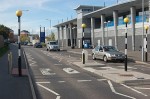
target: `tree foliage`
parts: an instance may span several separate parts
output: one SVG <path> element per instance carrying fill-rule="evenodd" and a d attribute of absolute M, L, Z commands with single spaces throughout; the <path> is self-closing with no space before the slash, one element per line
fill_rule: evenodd
<path fill-rule="evenodd" d="M 50 40 L 53 41 L 55 40 L 55 35 L 56 34 L 52 33 L 50 35 Z"/>
<path fill-rule="evenodd" d="M 3 36 L 6 40 L 9 36 L 10 31 L 11 29 L 3 25 L 0 25 L 0 35 L 4 35 Z"/>

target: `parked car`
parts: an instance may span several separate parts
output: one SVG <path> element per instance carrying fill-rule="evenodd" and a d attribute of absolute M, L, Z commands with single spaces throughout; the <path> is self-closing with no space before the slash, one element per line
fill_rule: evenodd
<path fill-rule="evenodd" d="M 48 50 L 51 51 L 51 50 L 60 51 L 60 49 L 57 42 L 55 41 L 49 41 L 46 46 L 47 50 L 48 52 Z"/>
<path fill-rule="evenodd" d="M 35 43 L 34 46 L 33 44 L 34 48 L 42 48 L 42 44 L 38 42 L 39 43 Z"/>
<path fill-rule="evenodd" d="M 29 46 L 33 46 L 34 45 L 30 42 L 29 41 L 27 45 Z"/>
<path fill-rule="evenodd" d="M 123 62 L 125 58 L 125 54 L 121 52 L 120 52 L 113 46 L 96 46 L 92 51 L 92 56 L 93 60 L 96 59 L 103 59 L 106 63 L 108 60 L 112 61 L 113 60 L 117 61 L 118 60 L 122 62 Z"/>

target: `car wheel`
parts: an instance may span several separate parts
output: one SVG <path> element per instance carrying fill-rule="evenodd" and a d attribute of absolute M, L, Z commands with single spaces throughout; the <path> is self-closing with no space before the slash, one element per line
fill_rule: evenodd
<path fill-rule="evenodd" d="M 92 59 L 95 60 L 96 60 L 94 52 L 92 55 Z"/>
<path fill-rule="evenodd" d="M 104 62 L 107 62 L 108 61 L 107 56 L 104 56 L 103 58 Z"/>
<path fill-rule="evenodd" d="M 47 50 L 48 52 L 48 49 Z"/>
<path fill-rule="evenodd" d="M 57 50 L 60 51 L 60 49 Z"/>

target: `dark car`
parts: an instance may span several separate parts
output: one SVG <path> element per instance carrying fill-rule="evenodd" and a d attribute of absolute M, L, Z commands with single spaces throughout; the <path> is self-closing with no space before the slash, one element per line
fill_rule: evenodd
<path fill-rule="evenodd" d="M 35 43 L 34 46 L 34 48 L 42 48 L 42 44 L 40 43 Z"/>

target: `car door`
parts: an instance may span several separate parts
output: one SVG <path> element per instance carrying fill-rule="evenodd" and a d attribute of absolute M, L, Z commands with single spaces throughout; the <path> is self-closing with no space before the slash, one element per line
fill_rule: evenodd
<path fill-rule="evenodd" d="M 97 48 L 96 46 L 94 50 L 95 58 L 100 58 L 98 57 L 99 51 L 99 46 L 97 46 Z"/>
<path fill-rule="evenodd" d="M 102 46 L 99 47 L 98 57 L 101 59 L 103 59 L 103 56 L 104 54 Z"/>

